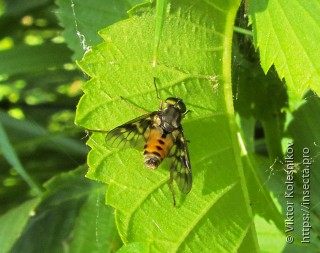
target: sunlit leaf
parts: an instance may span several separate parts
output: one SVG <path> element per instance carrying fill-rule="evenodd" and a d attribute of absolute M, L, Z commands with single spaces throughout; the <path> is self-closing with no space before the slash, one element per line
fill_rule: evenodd
<path fill-rule="evenodd" d="M 139 106 L 148 111 L 158 110 L 158 102 L 153 81 L 156 77 L 160 97 L 164 99 L 170 96 L 181 97 L 191 111 L 183 122 L 186 136 L 190 141 L 189 146 L 194 182 L 191 192 L 186 196 L 180 193 L 176 187 L 178 207 L 173 207 L 171 194 L 168 185 L 169 177 L 168 166 L 165 162 L 157 171 L 150 171 L 143 168 L 142 153 L 133 149 L 117 150 L 110 150 L 106 144 L 104 134 L 94 133 L 88 143 L 92 148 L 88 158 L 90 169 L 88 176 L 108 184 L 107 202 L 116 209 L 116 218 L 120 235 L 125 244 L 132 242 L 149 242 L 151 252 L 199 251 L 204 252 L 256 252 L 258 248 L 242 168 L 232 121 L 227 112 L 232 112 L 232 98 L 230 91 L 230 68 L 231 44 L 234 16 L 239 2 L 177 1 L 169 6 L 163 28 L 157 65 L 152 67 L 155 20 L 154 6 L 146 5 L 134 10 L 131 18 L 105 29 L 100 33 L 105 42 L 92 49 L 79 64 L 92 79 L 83 86 L 84 94 L 78 106 L 76 123 L 86 128 L 96 130 L 109 130 L 141 114 L 129 104 L 124 102 L 120 96 L 124 97 L 128 102 Z"/>
<path fill-rule="evenodd" d="M 280 78 L 284 78 L 288 86 L 289 93 L 296 99 L 300 99 L 309 87 L 319 94 L 320 72 L 320 60 L 318 56 L 320 53 L 318 42 L 320 39 L 320 14 L 320 4 L 318 0 L 304 1 L 294 0 L 290 1 L 280 0 L 252 0 L 249 5 L 250 16 L 253 26 L 255 46 L 259 48 L 261 64 L 266 73 L 273 63 L 274 64 Z"/>

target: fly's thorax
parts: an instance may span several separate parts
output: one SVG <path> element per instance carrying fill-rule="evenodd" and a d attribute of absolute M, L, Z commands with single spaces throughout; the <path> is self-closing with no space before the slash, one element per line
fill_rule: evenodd
<path fill-rule="evenodd" d="M 161 121 L 160 125 L 162 129 L 163 129 L 167 132 L 170 133 L 181 126 L 181 113 L 178 109 L 173 107 L 174 106 L 170 106 L 163 110 L 161 117 Z"/>
<path fill-rule="evenodd" d="M 172 133 L 175 130 L 181 128 L 181 121 L 183 117 L 186 112 L 186 107 L 182 100 L 178 98 L 173 98 L 171 97 L 166 99 L 165 103 L 165 107 L 161 110 L 161 118 L 160 127 L 165 131 L 168 133 Z"/>
<path fill-rule="evenodd" d="M 151 169 L 155 169 L 159 166 L 163 159 L 165 159 L 168 155 L 173 145 L 174 140 L 172 134 L 165 134 L 163 130 L 160 126 L 155 126 L 150 129 L 150 132 L 148 138 L 144 147 L 144 156 L 146 168 L 147 167 Z"/>

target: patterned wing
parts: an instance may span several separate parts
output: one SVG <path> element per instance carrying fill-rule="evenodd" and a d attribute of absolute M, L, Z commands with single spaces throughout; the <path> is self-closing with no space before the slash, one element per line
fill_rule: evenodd
<path fill-rule="evenodd" d="M 147 131 L 149 131 L 150 127 L 153 122 L 154 113 L 150 113 L 141 116 L 130 121 L 113 129 L 107 134 L 106 139 L 107 144 L 113 147 L 123 148 L 128 147 L 139 147 L 144 145 L 145 141 L 145 135 Z"/>
<path fill-rule="evenodd" d="M 189 193 L 192 187 L 192 174 L 191 167 L 186 139 L 185 139 L 183 131 L 182 132 L 182 128 L 177 136 L 175 144 L 172 148 L 170 153 L 170 157 L 172 157 L 172 161 L 170 171 L 171 184 L 174 178 L 180 190 L 184 193 Z"/>

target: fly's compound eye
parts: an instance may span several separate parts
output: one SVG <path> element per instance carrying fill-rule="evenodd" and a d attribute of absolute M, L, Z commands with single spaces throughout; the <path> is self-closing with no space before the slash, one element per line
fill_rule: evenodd
<path fill-rule="evenodd" d="M 184 114 L 186 111 L 186 107 L 182 100 L 183 99 L 171 97 L 165 100 L 166 103 L 171 105 L 174 106 L 174 107 L 179 109 L 182 114 Z"/>

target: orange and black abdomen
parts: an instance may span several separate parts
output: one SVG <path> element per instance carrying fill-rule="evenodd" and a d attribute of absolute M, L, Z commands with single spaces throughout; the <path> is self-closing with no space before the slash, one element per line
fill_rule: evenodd
<path fill-rule="evenodd" d="M 170 134 L 164 135 L 163 132 L 162 128 L 158 127 L 153 127 L 155 128 L 151 128 L 149 134 L 148 138 L 144 147 L 144 154 L 145 164 L 148 168 L 152 169 L 156 169 L 159 166 L 163 159 L 167 157 L 173 145 L 173 139 L 172 134 Z"/>

